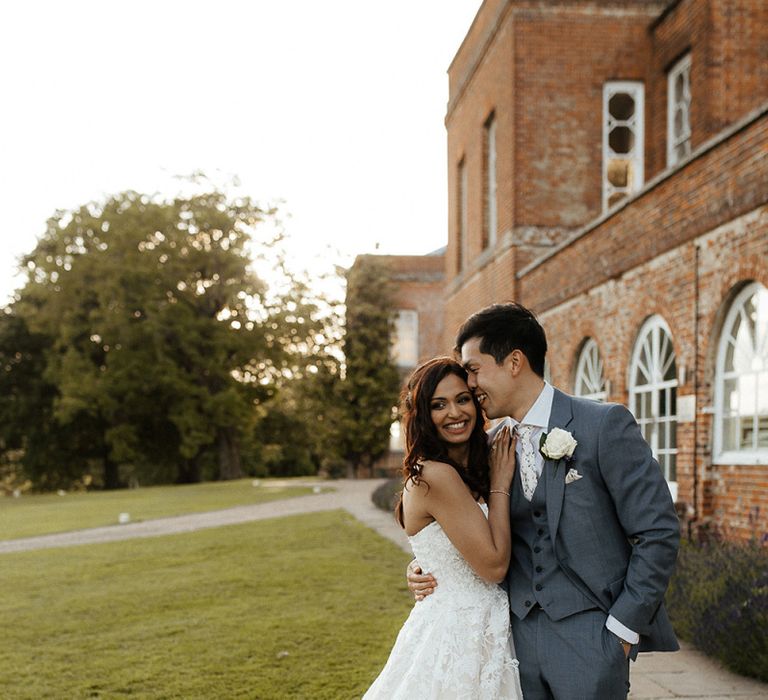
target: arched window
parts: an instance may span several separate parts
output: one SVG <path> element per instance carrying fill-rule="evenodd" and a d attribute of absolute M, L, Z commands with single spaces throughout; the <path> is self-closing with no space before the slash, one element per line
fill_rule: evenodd
<path fill-rule="evenodd" d="M 576 368 L 574 388 L 575 395 L 585 398 L 594 399 L 600 401 L 605 401 L 607 396 L 607 385 L 605 380 L 603 362 L 596 341 L 590 337 L 584 343 L 579 354 Z"/>
<path fill-rule="evenodd" d="M 654 455 L 660 464 L 675 500 L 677 495 L 676 470 L 676 390 L 678 384 L 674 351 L 668 327 L 661 317 L 653 316 L 646 321 L 642 327 L 634 348 L 631 362 L 629 387 L 630 409 L 640 425 L 643 435 L 651 447 Z"/>
<path fill-rule="evenodd" d="M 741 291 L 735 299 L 726 317 L 718 350 L 715 389 L 716 418 L 715 425 L 715 461 L 723 463 L 768 463 L 768 291 L 761 283 L 751 283 Z"/>

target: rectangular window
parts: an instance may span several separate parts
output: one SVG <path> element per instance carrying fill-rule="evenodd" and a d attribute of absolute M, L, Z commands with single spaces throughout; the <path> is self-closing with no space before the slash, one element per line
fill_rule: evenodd
<path fill-rule="evenodd" d="M 603 94 L 603 208 L 607 209 L 641 188 L 644 181 L 644 88 L 641 82 L 615 82 L 605 83 Z"/>
<path fill-rule="evenodd" d="M 395 322 L 395 329 L 392 341 L 392 355 L 396 365 L 400 367 L 414 367 L 418 362 L 419 347 L 418 328 L 418 312 L 414 310 L 399 310 Z"/>
<path fill-rule="evenodd" d="M 675 64 L 668 74 L 667 127 L 667 166 L 671 167 L 691 153 L 691 136 L 690 113 L 691 100 L 690 83 L 691 56 L 687 54 Z"/>
<path fill-rule="evenodd" d="M 458 186 L 457 199 L 457 269 L 460 273 L 467 263 L 467 237 L 468 233 L 467 214 L 467 175 L 464 158 L 463 157 L 458 166 L 457 179 Z"/>
<path fill-rule="evenodd" d="M 491 114 L 484 126 L 484 157 L 485 179 L 485 208 L 484 225 L 483 248 L 493 247 L 497 239 L 497 191 L 496 168 L 497 153 L 496 146 L 496 128 L 495 115 Z"/>

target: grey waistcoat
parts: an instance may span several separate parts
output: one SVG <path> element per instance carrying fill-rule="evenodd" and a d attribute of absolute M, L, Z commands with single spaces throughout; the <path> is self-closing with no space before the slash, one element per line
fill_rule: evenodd
<path fill-rule="evenodd" d="M 596 607 L 595 603 L 585 596 L 571 581 L 560 567 L 556 559 L 547 519 L 546 496 L 546 480 L 542 473 L 530 503 L 524 496 L 518 470 L 513 480 L 510 507 L 512 538 L 512 559 L 507 577 L 507 585 L 512 613 L 523 620 L 537 602 L 552 620 L 558 620 L 578 612 Z M 554 468 L 552 462 L 546 462 L 544 469 Z"/>

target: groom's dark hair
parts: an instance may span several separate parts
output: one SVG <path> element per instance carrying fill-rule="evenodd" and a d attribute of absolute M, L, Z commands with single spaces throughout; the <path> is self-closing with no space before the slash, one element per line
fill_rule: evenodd
<path fill-rule="evenodd" d="M 493 356 L 497 364 L 501 365 L 506 357 L 515 349 L 520 350 L 526 357 L 532 370 L 540 377 L 544 377 L 544 367 L 547 345 L 545 333 L 532 311 L 515 302 L 493 304 L 475 313 L 464 322 L 457 334 L 455 352 L 460 353 L 463 345 L 472 338 L 480 338 L 479 352 Z"/>

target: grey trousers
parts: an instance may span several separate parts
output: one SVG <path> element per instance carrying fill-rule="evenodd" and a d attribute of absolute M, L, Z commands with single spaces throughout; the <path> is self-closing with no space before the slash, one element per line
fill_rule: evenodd
<path fill-rule="evenodd" d="M 605 627 L 606 614 L 598 610 L 588 610 L 557 621 L 551 621 L 544 611 L 537 607 L 522 621 L 512 613 L 512 627 L 514 643 L 519 661 L 522 687 L 525 700 L 625 700 L 629 690 L 629 664 L 619 639 Z"/>

